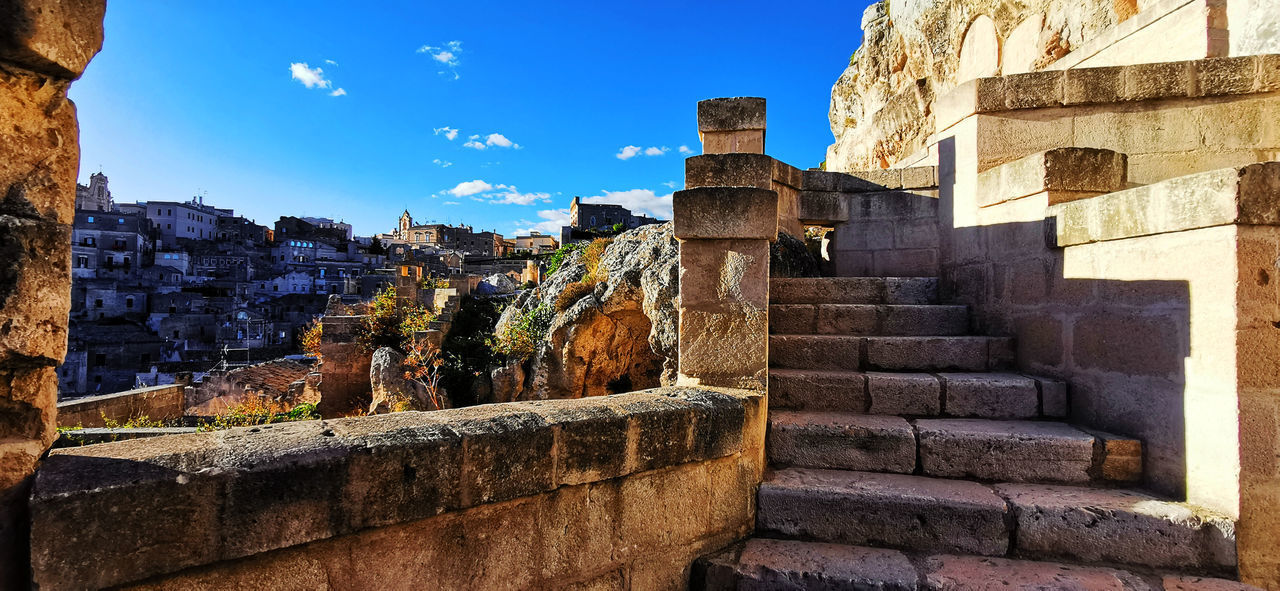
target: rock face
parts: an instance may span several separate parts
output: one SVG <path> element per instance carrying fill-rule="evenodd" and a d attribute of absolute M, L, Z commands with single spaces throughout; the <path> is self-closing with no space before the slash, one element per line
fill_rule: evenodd
<path fill-rule="evenodd" d="M 847 172 L 883 168 L 894 165 L 925 147 L 925 140 L 934 131 L 932 107 L 934 100 L 964 81 L 977 77 L 1014 74 L 1042 69 L 1093 36 L 1129 16 L 1126 3 L 1109 0 L 1028 0 L 1014 4 L 997 0 L 884 0 L 868 8 L 862 19 L 863 43 L 833 87 L 829 117 L 835 141 L 827 150 L 826 170 Z"/>
<path fill-rule="evenodd" d="M 403 364 L 406 357 L 390 347 L 381 347 L 373 354 L 370 365 L 370 376 L 372 399 L 369 409 L 369 414 L 380 414 L 391 412 L 400 401 L 407 401 L 412 410 L 436 410 L 430 402 L 425 386 L 417 381 L 405 378 Z"/>
<path fill-rule="evenodd" d="M 675 304 L 679 293 L 679 250 L 670 223 L 640 227 L 617 236 L 600 259 L 597 273 L 605 279 L 555 316 L 545 337 L 537 345 L 529 361 L 512 360 L 492 373 L 494 401 L 584 397 L 674 384 L 677 368 L 678 311 Z M 571 284 L 582 278 L 586 270 L 580 251 L 567 257 L 561 268 L 536 289 L 523 292 L 503 314 L 497 325 L 498 335 L 519 316 L 543 306 L 555 311 L 558 297 Z"/>
<path fill-rule="evenodd" d="M 502 273 L 496 273 L 486 277 L 481 282 L 479 289 L 480 293 L 495 294 L 502 294 L 511 293 L 516 290 L 516 284 L 510 277 Z"/>

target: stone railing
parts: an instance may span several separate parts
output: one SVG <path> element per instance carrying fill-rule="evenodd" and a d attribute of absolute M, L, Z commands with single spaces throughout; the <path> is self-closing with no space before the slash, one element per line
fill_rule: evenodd
<path fill-rule="evenodd" d="M 69 427 L 106 427 L 104 417 L 123 424 L 132 419 L 144 417 L 159 421 L 182 418 L 184 411 L 185 384 L 171 384 L 144 388 L 109 394 L 72 399 L 58 403 L 58 426 Z"/>
<path fill-rule="evenodd" d="M 346 589 L 395 587 L 515 589 L 560 587 L 579 582 L 607 586 L 626 579 L 633 588 L 674 588 L 686 582 L 692 559 L 746 536 L 754 521 L 754 488 L 762 476 L 765 396 L 753 391 L 676 387 L 586 399 L 499 404 L 453 410 L 283 424 L 53 450 L 38 473 L 31 501 L 31 556 L 35 584 L 42 589 L 98 588 L 147 581 L 146 588 L 241 587 L 293 587 Z"/>

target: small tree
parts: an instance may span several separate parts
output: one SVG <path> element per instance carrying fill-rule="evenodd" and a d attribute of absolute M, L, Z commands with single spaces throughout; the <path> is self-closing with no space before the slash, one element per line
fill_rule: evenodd
<path fill-rule="evenodd" d="M 401 352 L 407 352 L 410 341 L 415 333 L 427 329 L 428 323 L 435 318 L 429 310 L 415 303 L 401 304 L 397 301 L 395 286 L 388 286 L 375 295 L 368 305 L 368 310 L 362 321 L 362 330 L 356 340 L 367 350 L 371 352 L 383 347 L 391 347 Z"/>
<path fill-rule="evenodd" d="M 429 406 L 429 410 L 443 410 L 443 397 L 438 385 L 442 376 L 441 371 L 444 362 L 437 347 L 411 339 L 409 346 L 409 351 L 404 363 L 405 372 L 404 377 L 423 385 L 427 398 L 424 402 Z M 406 401 L 393 404 L 392 411 L 396 411 L 398 406 L 405 405 Z M 408 410 L 406 407 L 399 410 Z"/>

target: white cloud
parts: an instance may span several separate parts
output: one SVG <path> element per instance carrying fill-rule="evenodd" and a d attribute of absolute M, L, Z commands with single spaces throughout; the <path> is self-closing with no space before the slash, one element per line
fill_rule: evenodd
<path fill-rule="evenodd" d="M 308 64 L 304 63 L 290 63 L 291 78 L 300 81 L 307 89 L 316 88 L 328 88 L 332 87 L 332 82 L 324 77 L 323 71 L 320 67 L 310 68 Z"/>
<path fill-rule="evenodd" d="M 482 180 L 477 179 L 470 181 L 462 182 L 452 189 L 445 191 L 457 197 L 464 197 L 474 195 L 485 192 L 494 190 L 494 186 Z"/>
<path fill-rule="evenodd" d="M 503 135 L 498 133 L 491 133 L 486 138 L 486 144 L 490 146 L 506 147 L 509 148 L 520 149 L 519 145 L 514 143 Z"/>
<path fill-rule="evenodd" d="M 570 220 L 569 209 L 565 209 L 540 210 L 537 214 L 543 221 L 535 223 L 529 220 L 521 220 L 517 222 L 521 227 L 515 228 L 515 235 L 528 235 L 532 230 L 558 237 L 562 227 L 568 225 Z"/>
<path fill-rule="evenodd" d="M 621 160 L 627 160 L 641 154 L 648 156 L 660 156 L 671 150 L 666 146 L 652 146 L 645 148 L 640 146 L 628 145 L 620 149 L 620 150 L 615 156 Z"/>
<path fill-rule="evenodd" d="M 329 93 L 331 97 L 332 96 L 343 96 L 348 95 L 344 88 L 339 88 Z"/>
<path fill-rule="evenodd" d="M 340 65 L 335 61 L 330 59 L 325 59 L 324 62 L 331 65 L 336 66 Z"/>
<path fill-rule="evenodd" d="M 416 51 L 419 53 L 427 54 L 435 61 L 447 68 L 447 71 L 439 71 L 438 73 L 442 74 L 451 73 L 456 81 L 459 77 L 456 69 L 460 62 L 460 56 L 463 52 L 461 42 L 456 40 L 448 42 L 442 46 L 423 45 Z"/>
<path fill-rule="evenodd" d="M 686 145 L 681 145 L 678 149 L 679 153 L 687 155 L 694 152 Z"/>
<path fill-rule="evenodd" d="M 438 159 L 433 159 L 432 163 L 444 168 L 454 165 L 452 162 L 445 161 Z"/>
<path fill-rule="evenodd" d="M 668 188 L 675 189 L 681 185 L 681 183 L 677 181 L 668 181 L 668 182 L 661 183 Z"/>
<path fill-rule="evenodd" d="M 483 180 L 477 179 L 460 183 L 456 186 L 441 193 L 458 197 L 467 197 L 480 203 L 527 205 L 540 202 L 548 202 L 552 200 L 550 193 L 540 192 L 522 193 L 514 186 L 502 184 L 494 185 Z"/>
<path fill-rule="evenodd" d="M 448 140 L 453 141 L 457 136 L 460 130 L 446 126 L 439 128 L 434 128 L 433 131 L 434 135 L 444 135 Z"/>
<path fill-rule="evenodd" d="M 629 145 L 620 149 L 620 150 L 616 157 L 621 160 L 627 160 L 637 155 L 643 150 L 640 146 Z"/>
<path fill-rule="evenodd" d="M 465 147 L 474 149 L 479 150 L 484 150 L 487 146 L 483 143 L 482 143 L 475 139 L 471 139 L 462 145 Z"/>
<path fill-rule="evenodd" d="M 672 194 L 658 195 L 651 190 L 643 189 L 634 189 L 626 191 L 604 191 L 602 195 L 582 198 L 582 203 L 608 203 L 622 205 L 634 213 L 645 214 L 668 220 L 672 218 Z"/>
<path fill-rule="evenodd" d="M 440 204 L 444 205 L 457 205 L 461 202 L 455 201 L 445 201 Z"/>

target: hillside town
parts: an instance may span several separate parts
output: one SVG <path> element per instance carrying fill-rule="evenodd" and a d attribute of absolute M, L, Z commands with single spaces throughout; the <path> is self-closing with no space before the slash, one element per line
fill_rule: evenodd
<path fill-rule="evenodd" d="M 72 305 L 68 355 L 59 370 L 59 396 L 64 398 L 174 383 L 178 374 L 191 374 L 196 379 L 213 369 L 227 369 L 301 353 L 298 342 L 302 330 L 324 311 L 330 296 L 342 296 L 351 301 L 366 299 L 394 281 L 395 266 L 410 263 L 425 277 L 507 274 L 518 285 L 529 261 L 540 261 L 567 242 L 579 242 L 611 231 L 616 223 L 628 229 L 659 221 L 651 217 L 635 215 L 621 205 L 571 203 L 572 219 L 559 238 L 534 231 L 510 239 L 494 231 L 478 230 L 469 225 L 417 224 L 407 209 L 390 232 L 356 237 L 350 224 L 325 217 L 282 216 L 268 227 L 197 197 L 187 201 L 118 202 L 112 194 L 107 175 L 99 171 L 77 187 L 72 237 Z"/>

